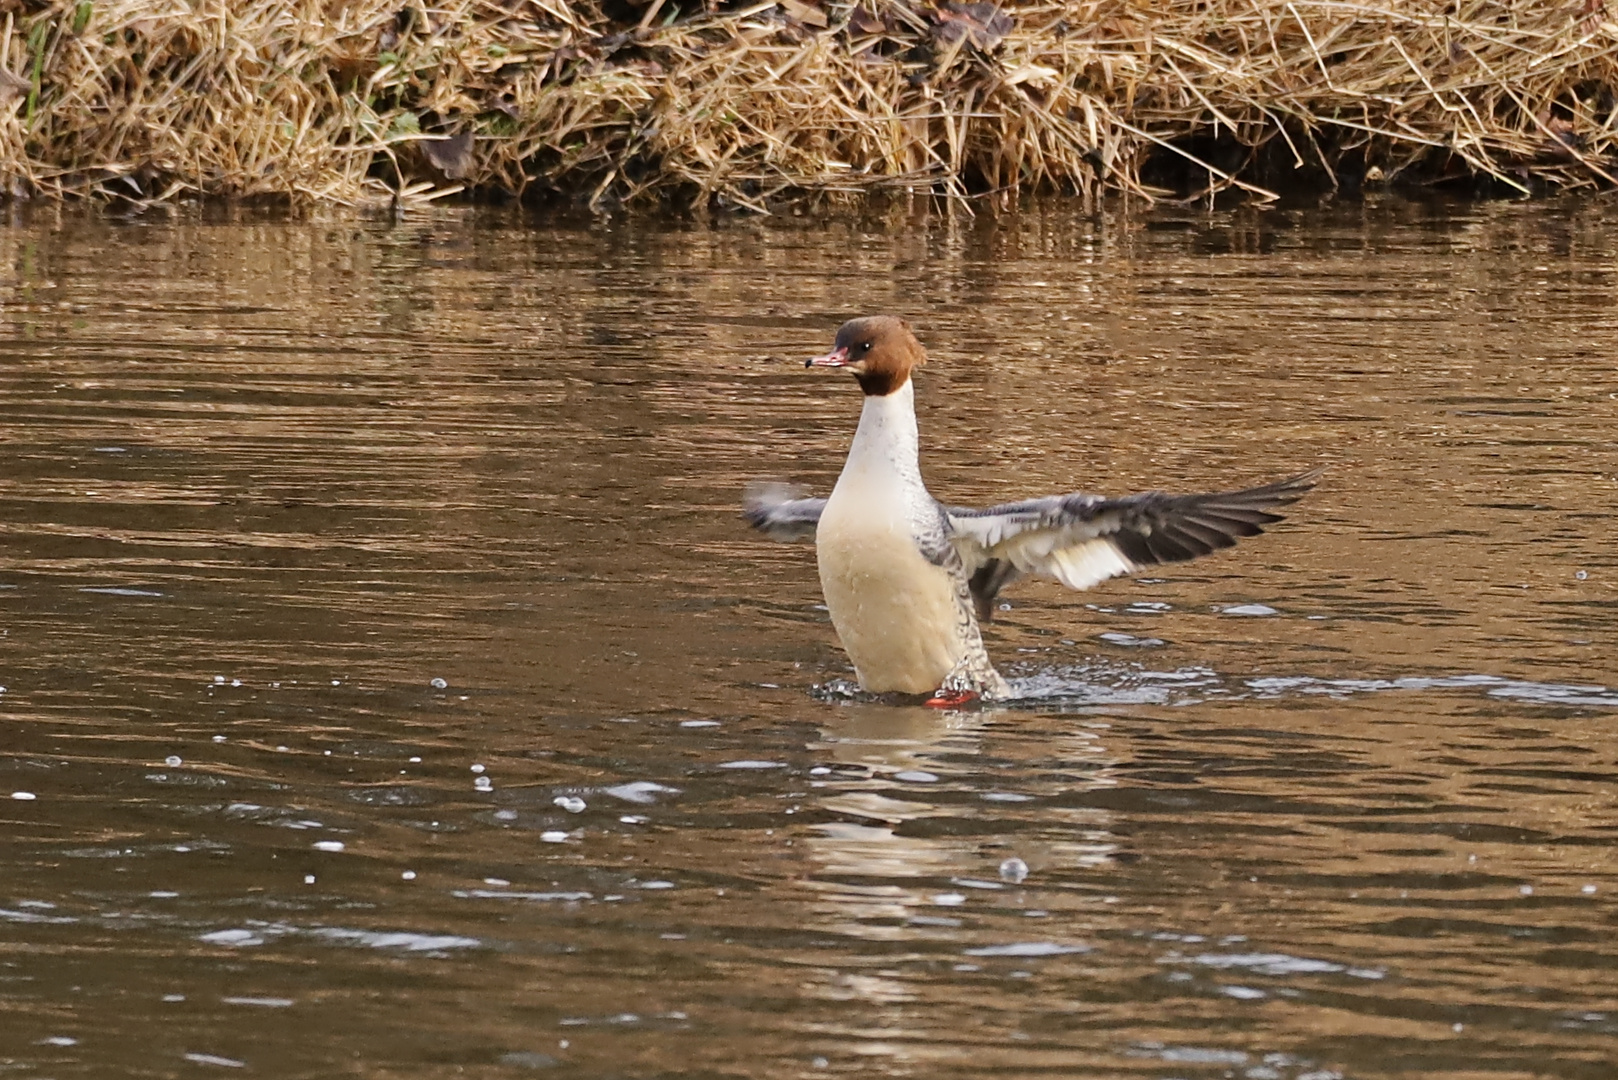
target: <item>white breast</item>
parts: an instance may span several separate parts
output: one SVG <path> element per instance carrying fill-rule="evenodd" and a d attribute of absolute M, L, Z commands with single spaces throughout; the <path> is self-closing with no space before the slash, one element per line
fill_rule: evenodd
<path fill-rule="evenodd" d="M 915 464 L 915 424 L 908 385 L 886 398 L 868 398 L 847 464 L 820 517 L 816 540 L 821 583 L 832 621 L 865 689 L 874 692 L 929 693 L 937 689 L 965 652 L 955 584 L 946 570 L 929 561 L 918 548 L 912 532 L 912 509 L 921 499 L 930 502 Z"/>

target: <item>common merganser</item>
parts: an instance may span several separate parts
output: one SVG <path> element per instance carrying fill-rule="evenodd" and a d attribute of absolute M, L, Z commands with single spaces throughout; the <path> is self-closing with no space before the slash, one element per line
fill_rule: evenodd
<path fill-rule="evenodd" d="M 845 466 L 828 499 L 797 498 L 782 484 L 756 486 L 748 492 L 744 517 L 776 540 L 815 540 L 822 587 L 831 620 L 866 692 L 932 695 L 929 705 L 1009 698 L 1013 693 L 987 657 L 978 623 L 990 621 L 999 590 L 1026 574 L 1045 575 L 1077 590 L 1159 563 L 1187 560 L 1224 548 L 1282 518 L 1275 510 L 1296 501 L 1314 485 L 1320 470 L 1240 491 L 1187 495 L 1152 492 L 1116 498 L 1074 493 L 974 509 L 942 505 L 927 491 L 920 474 L 912 372 L 927 360 L 907 321 L 890 315 L 852 319 L 839 328 L 831 352 L 806 361 L 805 367 L 843 368 L 852 373 L 866 397 Z"/>

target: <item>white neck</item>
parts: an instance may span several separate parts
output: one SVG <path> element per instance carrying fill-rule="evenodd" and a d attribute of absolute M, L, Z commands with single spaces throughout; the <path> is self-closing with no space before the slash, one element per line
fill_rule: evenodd
<path fill-rule="evenodd" d="M 921 483 L 918 463 L 919 443 L 912 382 L 908 378 L 899 389 L 886 396 L 866 396 L 859 422 L 843 474 L 870 468 L 894 470 L 906 481 L 914 480 L 917 485 Z"/>

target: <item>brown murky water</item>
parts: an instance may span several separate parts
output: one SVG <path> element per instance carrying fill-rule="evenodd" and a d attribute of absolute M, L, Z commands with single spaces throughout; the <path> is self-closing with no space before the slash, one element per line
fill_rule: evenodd
<path fill-rule="evenodd" d="M 1618 1059 L 1618 366 L 1618 211 L 1600 204 L 1401 205 L 1089 219 L 1051 203 L 996 222 L 915 212 L 809 222 L 565 225 L 481 212 L 397 225 L 29 217 L 0 229 L 0 796 L 0 990 L 0 1070 L 5 1076 L 740 1077 L 1604 1078 Z M 1241 484 L 1328 462 L 1329 478 L 1285 526 L 1224 556 L 1077 596 L 1040 582 L 1019 586 L 989 645 L 1031 702 L 961 714 L 856 702 L 813 690 L 848 674 L 820 608 L 811 550 L 754 539 L 735 516 L 744 481 L 768 475 L 829 487 L 859 406 L 846 380 L 797 367 L 850 313 L 908 312 L 935 357 L 920 383 L 925 472 L 940 496 L 965 503 L 1056 491 Z"/>

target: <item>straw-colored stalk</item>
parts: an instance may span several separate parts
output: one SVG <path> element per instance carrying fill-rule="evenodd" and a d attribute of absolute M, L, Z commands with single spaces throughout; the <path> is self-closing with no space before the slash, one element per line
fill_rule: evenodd
<path fill-rule="evenodd" d="M 761 210 L 786 193 L 903 189 L 951 193 L 1061 189 L 1091 198 L 1112 189 L 1165 198 L 1142 179 L 1149 162 L 1178 161 L 1197 181 L 1184 198 L 1235 188 L 1268 199 L 1250 163 L 1290 163 L 1323 178 L 1485 176 L 1508 188 L 1617 184 L 1618 28 L 1602 0 L 1084 0 L 1003 4 L 1004 21 L 987 5 L 934 7 L 916 0 L 784 0 L 710 10 L 691 0 L 601 6 L 589 0 L 55 0 L 0 0 L 0 179 L 13 197 L 95 194 L 152 203 L 188 193 L 360 202 L 426 200 L 461 189 L 565 192 L 596 202 L 660 194 Z"/>

